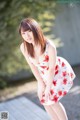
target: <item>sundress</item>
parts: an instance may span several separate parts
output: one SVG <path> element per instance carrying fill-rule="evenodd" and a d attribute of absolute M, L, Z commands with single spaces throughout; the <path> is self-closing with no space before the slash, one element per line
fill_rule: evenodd
<path fill-rule="evenodd" d="M 45 94 L 43 94 L 42 99 L 40 101 L 41 104 L 44 105 L 49 105 L 53 104 L 57 102 L 68 93 L 71 88 L 72 88 L 73 84 L 73 80 L 74 80 L 76 76 L 71 66 L 65 58 L 58 56 L 56 58 L 55 72 L 55 76 L 54 74 L 53 79 L 50 91 L 47 102 L 45 99 Z M 47 74 L 46 74 L 49 68 L 49 60 L 48 49 L 48 45 L 51 43 L 47 41 L 46 45 L 46 49 L 44 53 L 45 55 L 45 56 L 42 62 L 37 63 L 39 64 L 34 64 L 32 60 L 32 59 L 29 55 L 29 58 L 32 64 L 36 65 L 42 78 L 46 85 L 46 82 Z"/>

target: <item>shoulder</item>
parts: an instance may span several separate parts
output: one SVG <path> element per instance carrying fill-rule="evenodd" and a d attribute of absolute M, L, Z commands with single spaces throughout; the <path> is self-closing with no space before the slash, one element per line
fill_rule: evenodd
<path fill-rule="evenodd" d="M 29 57 L 26 49 L 26 52 L 24 48 L 24 43 L 21 43 L 20 45 L 20 49 L 23 55 L 27 61 L 30 66 L 30 62 Z"/>
<path fill-rule="evenodd" d="M 48 46 L 48 51 L 50 54 L 55 52 L 57 54 L 56 46 L 55 45 L 53 41 L 52 40 L 48 40 L 49 45 Z"/>
<path fill-rule="evenodd" d="M 27 50 L 26 48 L 26 52 L 24 48 L 24 43 L 21 43 L 20 45 L 20 49 L 22 53 L 24 56 L 27 55 L 28 55 Z"/>
<path fill-rule="evenodd" d="M 24 43 L 22 43 L 21 42 L 20 47 L 21 52 L 24 51 Z"/>

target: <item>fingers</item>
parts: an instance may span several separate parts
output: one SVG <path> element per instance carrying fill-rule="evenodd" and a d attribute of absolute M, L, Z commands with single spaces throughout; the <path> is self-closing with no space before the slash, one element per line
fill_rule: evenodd
<path fill-rule="evenodd" d="M 43 99 L 42 98 L 42 92 L 38 93 L 39 100 Z"/>
<path fill-rule="evenodd" d="M 45 100 L 48 101 L 48 99 L 50 92 L 47 88 L 45 91 Z"/>
<path fill-rule="evenodd" d="M 47 102 L 49 94 L 47 93 L 45 93 L 45 99 Z"/>

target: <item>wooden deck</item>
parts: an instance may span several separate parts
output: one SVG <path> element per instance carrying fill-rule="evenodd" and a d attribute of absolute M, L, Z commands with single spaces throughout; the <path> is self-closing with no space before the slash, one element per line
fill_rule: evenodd
<path fill-rule="evenodd" d="M 50 120 L 49 115 L 46 113 L 48 112 L 46 112 L 38 106 L 28 99 L 24 97 L 18 97 L 20 98 L 16 98 L 5 102 L 0 103 L 0 112 L 3 111 L 8 111 L 9 113 L 9 120 Z"/>

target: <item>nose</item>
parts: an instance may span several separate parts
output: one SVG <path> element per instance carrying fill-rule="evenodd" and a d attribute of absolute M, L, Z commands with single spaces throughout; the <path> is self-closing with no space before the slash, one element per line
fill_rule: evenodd
<path fill-rule="evenodd" d="M 27 31 L 27 36 L 30 37 L 29 31 L 28 33 Z"/>

